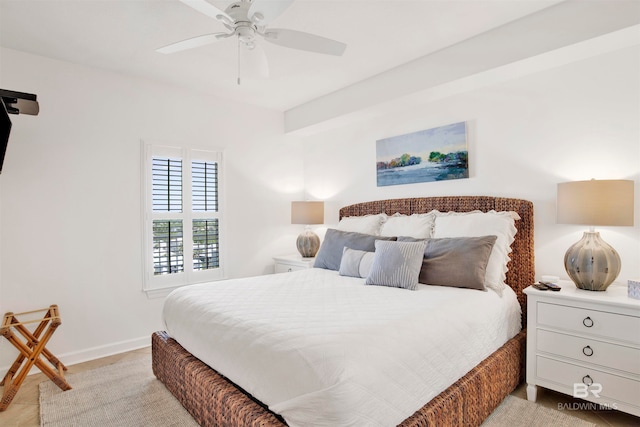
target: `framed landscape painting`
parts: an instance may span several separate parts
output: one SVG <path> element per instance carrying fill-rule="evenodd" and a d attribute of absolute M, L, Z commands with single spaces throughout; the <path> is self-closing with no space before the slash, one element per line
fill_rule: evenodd
<path fill-rule="evenodd" d="M 398 136 L 378 140 L 376 146 L 377 187 L 384 186 L 469 178 L 468 161 L 467 126 L 465 121 L 447 125 Z"/>

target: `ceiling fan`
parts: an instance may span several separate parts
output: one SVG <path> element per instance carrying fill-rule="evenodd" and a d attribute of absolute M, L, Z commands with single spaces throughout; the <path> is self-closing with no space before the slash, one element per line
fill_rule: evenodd
<path fill-rule="evenodd" d="M 260 37 L 268 42 L 285 47 L 318 53 L 339 56 L 343 54 L 346 48 L 346 44 L 320 36 L 300 31 L 286 29 L 268 28 L 269 23 L 280 15 L 292 4 L 294 0 L 242 0 L 231 3 L 224 11 L 205 0 L 177 0 L 200 12 L 221 22 L 230 31 L 202 35 L 191 38 L 156 49 L 160 53 L 169 54 L 203 46 L 213 43 L 219 40 L 237 36 L 239 52 L 239 65 L 244 50 L 246 59 L 259 69 L 259 73 L 264 76 L 268 75 L 268 69 L 266 58 L 256 42 Z M 237 83 L 240 84 L 240 76 Z"/>

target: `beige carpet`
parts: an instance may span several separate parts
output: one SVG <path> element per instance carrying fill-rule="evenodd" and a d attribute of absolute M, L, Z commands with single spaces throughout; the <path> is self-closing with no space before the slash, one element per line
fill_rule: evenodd
<path fill-rule="evenodd" d="M 158 427 L 173 426 L 188 427 L 197 425 L 188 413 L 152 374 L 150 358 L 145 357 L 116 363 L 89 371 L 68 375 L 67 379 L 74 389 L 63 392 L 49 380 L 39 384 L 40 394 L 40 415 L 41 427 L 110 427 L 151 426 Z M 554 410 L 514 397 L 509 396 L 484 423 L 483 427 L 529 426 L 538 427 L 591 427 L 595 425 Z"/>

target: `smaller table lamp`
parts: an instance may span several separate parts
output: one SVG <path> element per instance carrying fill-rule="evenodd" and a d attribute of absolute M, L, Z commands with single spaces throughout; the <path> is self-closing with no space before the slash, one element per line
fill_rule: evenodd
<path fill-rule="evenodd" d="M 297 248 L 301 255 L 306 258 L 314 257 L 318 251 L 320 246 L 320 238 L 310 229 L 310 225 L 315 224 L 322 224 L 324 221 L 324 202 L 320 201 L 294 201 L 291 205 L 291 224 L 302 224 L 306 225 L 305 230 L 297 237 Z"/>
<path fill-rule="evenodd" d="M 557 188 L 557 222 L 567 224 L 582 224 L 590 226 L 590 230 L 584 232 L 582 239 L 570 247 L 567 251 L 564 259 L 566 271 L 578 288 L 595 291 L 604 291 L 616 278 L 620 272 L 621 264 L 620 256 L 615 249 L 605 242 L 595 230 L 595 225 L 612 226 L 633 226 L 634 208 L 634 181 L 628 180 L 592 180 L 560 183 Z"/>

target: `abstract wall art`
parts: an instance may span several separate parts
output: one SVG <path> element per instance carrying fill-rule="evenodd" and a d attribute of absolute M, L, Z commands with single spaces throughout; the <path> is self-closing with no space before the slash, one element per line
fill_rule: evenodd
<path fill-rule="evenodd" d="M 377 187 L 385 186 L 468 178 L 469 176 L 468 161 L 467 122 L 460 122 L 402 135 L 378 140 L 376 144 L 376 155 Z"/>

